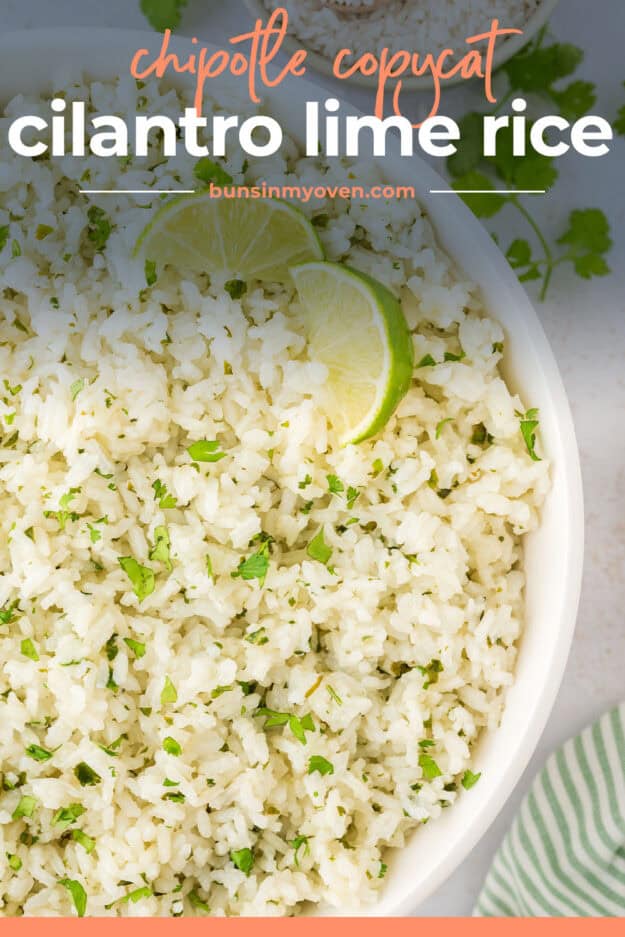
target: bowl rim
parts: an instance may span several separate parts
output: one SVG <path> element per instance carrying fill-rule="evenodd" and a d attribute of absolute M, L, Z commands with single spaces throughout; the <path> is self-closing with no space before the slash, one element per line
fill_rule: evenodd
<path fill-rule="evenodd" d="M 475 768 L 490 758 L 497 767 L 497 776 L 484 777 L 468 798 L 461 794 L 453 809 L 419 832 L 418 837 L 389 858 L 389 872 L 381 899 L 370 907 L 334 910 L 333 915 L 407 916 L 451 874 L 489 828 L 517 784 L 537 746 L 559 690 L 572 641 L 582 581 L 584 542 L 583 493 L 579 455 L 570 407 L 554 355 L 536 313 L 513 271 L 484 227 L 457 195 L 440 199 L 431 190 L 446 187 L 442 178 L 418 155 L 402 159 L 390 156 L 383 166 L 387 181 L 414 183 L 419 202 L 432 219 L 435 238 L 461 270 L 478 270 L 474 280 L 484 296 L 486 311 L 505 323 L 509 308 L 518 313 L 508 356 L 529 369 L 523 355 L 531 355 L 533 394 L 543 397 L 541 416 L 543 444 L 552 463 L 555 480 L 545 506 L 540 530 L 526 538 L 525 557 L 551 531 L 551 541 L 543 558 L 552 580 L 550 589 L 527 591 L 524 633 L 517 660 L 515 681 L 508 693 L 498 731 L 489 731 L 477 747 Z M 0 83 L 0 105 L 16 94 L 51 90 L 56 68 L 65 76 L 69 67 L 91 74 L 95 80 L 115 77 L 136 49 L 158 41 L 157 32 L 71 27 L 21 31 L 0 36 L 4 78 Z M 307 92 L 323 93 L 322 85 L 299 78 L 299 93 L 283 86 L 266 92 L 274 114 L 301 115 L 301 104 Z M 418 869 L 413 856 L 421 849 L 432 861 L 432 868 L 411 884 Z M 534 613 L 546 628 L 544 642 L 537 625 L 528 627 Z M 174 36 L 174 43 L 192 50 L 190 40 Z M 497 748 L 509 749 L 503 764 Z M 297 133 L 284 120 L 286 131 L 297 138 Z M 499 296 L 497 312 L 492 308 L 494 294 Z M 346 106 L 345 113 L 359 114 L 356 108 Z M 542 576 L 544 571 L 539 562 L 533 565 Z M 530 630 L 533 638 L 530 649 L 526 650 Z"/>
<path fill-rule="evenodd" d="M 498 69 L 534 39 L 548 22 L 561 0 L 539 0 L 539 5 L 528 19 L 522 35 L 507 38 L 496 51 L 493 59 L 494 69 Z M 307 63 L 319 73 L 336 80 L 332 68 L 332 60 L 293 33 L 285 35 L 283 50 L 292 54 L 299 49 L 305 49 L 307 53 Z M 432 90 L 434 81 L 428 76 L 402 78 L 402 86 L 405 91 Z M 340 80 L 353 86 L 372 89 L 377 87 L 377 80 L 375 76 L 365 76 L 357 73 L 349 78 Z M 265 19 L 270 12 L 261 0 L 243 0 L 246 7 L 255 18 Z M 444 89 L 456 86 L 467 80 L 458 75 L 445 82 Z"/>

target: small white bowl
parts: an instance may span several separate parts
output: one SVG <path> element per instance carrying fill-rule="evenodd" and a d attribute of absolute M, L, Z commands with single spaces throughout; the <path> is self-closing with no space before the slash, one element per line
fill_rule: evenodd
<path fill-rule="evenodd" d="M 550 18 L 559 0 L 543 0 L 527 21 L 522 35 L 510 37 L 503 42 L 495 52 L 494 61 L 495 70 L 502 65 L 538 35 Z M 330 77 L 335 77 L 332 69 L 333 61 L 311 46 L 294 33 L 288 33 L 283 42 L 284 51 L 292 53 L 298 49 L 305 49 L 307 53 L 306 63 L 319 72 Z M 421 77 L 410 76 L 402 79 L 402 85 L 405 90 L 429 90 L 434 86 L 431 76 L 425 75 Z M 244 0 L 245 5 L 255 17 L 265 21 L 270 13 L 261 0 Z M 377 76 L 365 76 L 357 73 L 343 81 L 361 87 L 377 87 Z M 464 81 L 459 75 L 444 82 L 444 87 L 451 87 Z M 411 37 L 406 36 L 405 47 L 411 50 Z M 431 51 L 415 48 L 415 51 Z"/>
<path fill-rule="evenodd" d="M 405 847 L 392 853 L 384 890 L 375 905 L 341 912 L 381 916 L 409 914 L 453 872 L 490 826 L 516 785 L 535 750 L 559 689 L 573 636 L 581 584 L 584 534 L 581 470 L 571 413 L 559 371 L 541 324 L 517 278 L 484 227 L 457 196 L 441 197 L 431 192 L 448 186 L 420 157 L 390 157 L 384 161 L 384 177 L 390 184 L 415 187 L 417 197 L 433 224 L 437 238 L 462 271 L 480 287 L 487 311 L 502 324 L 506 334 L 505 377 L 528 405 L 540 408 L 541 442 L 552 465 L 552 488 L 543 507 L 541 528 L 524 540 L 524 567 L 527 580 L 524 631 L 520 644 L 514 684 L 508 691 L 500 728 L 484 734 L 475 753 L 474 770 L 482 772 L 481 782 L 435 821 L 411 834 Z M 0 106 L 17 94 L 50 93 L 60 70 L 67 80 L 85 75 L 96 80 L 113 79 L 126 71 L 137 48 L 159 48 L 156 33 L 75 28 L 6 34 L 0 37 Z M 266 108 L 294 138 L 301 140 L 305 101 L 318 97 L 319 87 L 299 78 L 264 93 Z M 174 39 L 171 46 L 188 55 L 197 50 L 188 40 Z M 343 113 L 357 114 L 356 110 L 344 105 Z M 182 76 L 179 87 L 190 91 Z"/>

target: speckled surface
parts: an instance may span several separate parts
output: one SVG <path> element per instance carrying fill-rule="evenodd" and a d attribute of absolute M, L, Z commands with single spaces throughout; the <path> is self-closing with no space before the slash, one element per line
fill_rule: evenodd
<path fill-rule="evenodd" d="M 586 561 L 581 605 L 576 634 L 565 677 L 558 699 L 531 765 L 500 816 L 470 856 L 438 891 L 415 911 L 416 915 L 469 915 L 493 855 L 529 782 L 552 748 L 625 696 L 625 192 L 622 168 L 625 161 L 625 140 L 619 139 L 609 156 L 597 161 L 568 156 L 559 161 L 562 176 L 554 192 L 532 205 L 546 230 L 557 236 L 563 229 L 568 212 L 575 207 L 602 207 L 610 217 L 615 243 L 610 260 L 614 275 L 586 284 L 563 268 L 557 274 L 549 299 L 537 308 L 557 357 L 572 406 L 581 452 L 586 504 Z M 596 0 L 589 18 L 587 0 L 563 0 L 551 23 L 557 38 L 583 45 L 588 51 L 580 76 L 598 83 L 599 99 L 595 111 L 612 120 L 625 99 L 621 41 L 625 31 L 625 5 L 606 0 Z M 2 30 L 40 26 L 143 27 L 138 0 L 54 0 L 2 0 Z M 242 31 L 251 22 L 241 0 L 225 3 L 190 0 L 182 32 L 215 41 Z M 479 95 L 464 88 L 449 92 L 442 111 L 455 117 L 479 103 Z M 326 79 L 322 83 L 364 110 L 371 110 L 371 93 Z M 523 234 L 514 214 L 502 214 L 499 229 L 503 244 Z M 427 94 L 415 99 L 415 113 L 427 105 Z"/>

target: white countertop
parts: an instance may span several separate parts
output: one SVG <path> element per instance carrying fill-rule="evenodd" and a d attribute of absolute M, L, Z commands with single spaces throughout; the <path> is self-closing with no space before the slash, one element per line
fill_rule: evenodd
<path fill-rule="evenodd" d="M 560 366 L 572 406 L 581 452 L 586 504 L 586 562 L 581 605 L 576 634 L 565 678 L 555 707 L 532 762 L 499 818 L 455 874 L 427 901 L 414 911 L 418 915 L 469 915 L 495 851 L 511 821 L 520 800 L 549 751 L 625 696 L 625 188 L 622 167 L 625 163 L 625 139 L 619 139 L 609 156 L 598 161 L 568 156 L 558 162 L 562 175 L 553 193 L 533 205 L 545 228 L 556 236 L 563 231 L 569 210 L 576 207 L 601 207 L 610 218 L 615 246 L 609 261 L 614 273 L 608 278 L 586 282 L 561 267 L 546 303 L 536 305 Z M 590 17 L 587 0 L 562 0 L 551 24 L 556 38 L 583 46 L 587 53 L 581 76 L 597 83 L 600 97 L 594 111 L 611 120 L 625 101 L 622 37 L 625 33 L 625 5 L 606 0 L 595 0 Z M 71 26 L 145 28 L 137 0 L 54 0 L 3 0 L 2 29 L 6 31 L 41 26 Z M 190 0 L 181 32 L 217 42 L 241 31 L 252 21 L 241 0 Z M 464 88 L 448 92 L 441 112 L 455 116 L 479 104 L 479 96 Z M 324 78 L 324 84 L 370 113 L 372 93 Z M 501 229 L 503 244 L 523 234 L 514 214 L 502 216 Z"/>

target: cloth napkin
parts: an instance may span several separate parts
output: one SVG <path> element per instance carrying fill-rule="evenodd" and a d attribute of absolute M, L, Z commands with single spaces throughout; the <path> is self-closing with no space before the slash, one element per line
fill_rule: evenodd
<path fill-rule="evenodd" d="M 476 916 L 501 917 L 625 916 L 625 702 L 567 743 L 549 759 L 530 790 L 511 829 L 496 856 L 474 911 Z"/>

